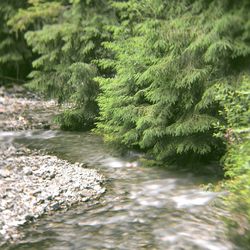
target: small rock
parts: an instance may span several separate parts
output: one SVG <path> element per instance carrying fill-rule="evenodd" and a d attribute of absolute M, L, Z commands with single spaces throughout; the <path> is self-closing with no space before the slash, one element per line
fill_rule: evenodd
<path fill-rule="evenodd" d="M 51 196 L 50 194 L 48 197 L 47 195 L 47 200 L 52 200 L 53 198 L 52 194 Z"/>
<path fill-rule="evenodd" d="M 31 168 L 24 168 L 23 171 L 25 175 L 32 175 L 32 173 L 33 173 Z"/>
<path fill-rule="evenodd" d="M 32 215 L 26 215 L 25 217 L 25 221 L 32 221 L 34 218 L 34 216 Z"/>
<path fill-rule="evenodd" d="M 55 176 L 55 173 L 53 173 L 49 175 L 49 179 L 51 180 L 51 179 L 55 178 L 56 174 Z"/>
<path fill-rule="evenodd" d="M 35 190 L 32 192 L 32 195 L 36 195 L 35 196 L 39 194 L 40 192 L 41 194 L 41 190 L 39 189 Z"/>
<path fill-rule="evenodd" d="M 60 208 L 60 204 L 57 202 L 51 205 L 51 206 L 53 210 L 59 210 Z"/>

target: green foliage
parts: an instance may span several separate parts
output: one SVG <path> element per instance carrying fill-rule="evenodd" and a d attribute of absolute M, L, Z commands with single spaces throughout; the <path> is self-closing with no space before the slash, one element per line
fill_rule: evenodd
<path fill-rule="evenodd" d="M 42 28 L 44 24 L 46 24 L 56 22 L 57 19 L 61 14 L 64 10 L 64 6 L 60 3 L 62 1 L 58 0 L 51 1 L 37 0 L 28 0 L 29 5 L 24 8 L 19 8 L 17 13 L 8 21 L 8 23 L 12 28 L 15 31 L 26 31 L 29 29 L 33 29 L 37 30 Z"/>
<path fill-rule="evenodd" d="M 221 155 L 224 148 L 220 139 L 213 136 L 216 129 L 215 124 L 220 123 L 223 118 L 218 112 L 219 101 L 215 98 L 218 84 L 232 85 L 232 79 L 237 79 L 247 66 L 246 62 L 250 55 L 249 44 L 249 22 L 249 2 L 245 0 L 239 1 L 235 4 L 228 0 L 200 1 L 181 0 L 177 6 L 175 1 L 131 0 L 126 2 L 121 1 L 113 4 L 120 18 L 121 23 L 112 27 L 114 41 L 105 43 L 105 47 L 115 55 L 111 58 L 100 60 L 99 64 L 104 68 L 110 67 L 115 73 L 113 77 L 101 77 L 97 78 L 102 90 L 101 94 L 98 98 L 100 109 L 100 116 L 97 126 L 97 131 L 105 135 L 106 141 L 117 142 L 130 147 L 139 147 L 155 155 L 159 159 L 172 159 L 176 156 L 181 157 L 188 157 L 211 156 L 215 152 Z"/>
<path fill-rule="evenodd" d="M 226 122 L 224 126 L 221 126 L 221 131 L 224 131 L 224 137 L 228 146 L 227 152 L 224 158 L 224 161 L 226 173 L 225 174 L 227 178 L 231 178 L 227 181 L 227 186 L 230 191 L 230 195 L 227 199 L 227 204 L 234 215 L 231 220 L 228 220 L 229 233 L 232 239 L 237 242 L 237 244 L 244 247 L 250 245 L 250 164 L 250 106 L 250 75 L 244 76 L 239 80 L 234 88 L 220 88 L 218 92 L 218 98 L 221 102 L 223 109 L 221 112 L 225 118 Z"/>
<path fill-rule="evenodd" d="M 231 192 L 229 197 L 227 201 L 227 205 L 228 205 L 233 215 L 232 219 L 227 220 L 228 229 L 228 233 L 230 237 L 237 245 L 242 247 L 242 249 L 247 249 L 246 247 L 250 245 L 250 191 L 249 186 L 250 188 L 250 170 L 245 174 L 240 176 L 236 179 L 230 183 L 230 188 Z M 250 154 L 249 149 L 250 145 L 248 142 L 248 145 L 244 145 L 245 151 L 248 146 L 248 155 Z M 238 156 L 239 162 L 240 164 L 240 156 Z M 240 149 L 237 153 L 241 153 Z"/>
<path fill-rule="evenodd" d="M 72 128 L 84 129 L 89 128 L 93 123 L 98 112 L 96 97 L 99 91 L 98 84 L 92 79 L 100 74 L 99 69 L 94 65 L 93 61 L 101 56 L 103 52 L 101 43 L 109 38 L 109 34 L 104 27 L 112 20 L 106 1 L 31 1 L 31 6 L 24 10 L 19 10 L 18 14 L 12 19 L 10 23 L 16 23 L 16 30 L 23 30 L 28 29 L 25 35 L 27 42 L 32 48 L 33 52 L 39 56 L 33 61 L 33 70 L 29 76 L 32 79 L 29 84 L 30 87 L 41 92 L 47 96 L 58 99 L 59 103 L 68 103 L 72 108 L 61 114 L 57 119 L 61 124 L 62 128 L 74 129 Z"/>
<path fill-rule="evenodd" d="M 22 79 L 26 76 L 27 72 L 30 68 L 31 53 L 27 46 L 22 33 L 18 32 L 16 33 L 12 31 L 7 22 L 11 19 L 11 17 L 17 13 L 18 8 L 26 6 L 26 1 L 22 0 L 18 1 L 10 0 L 8 1 L 1 1 L 0 6 L 0 75 L 1 83 L 8 82 L 8 80 L 17 80 Z"/>

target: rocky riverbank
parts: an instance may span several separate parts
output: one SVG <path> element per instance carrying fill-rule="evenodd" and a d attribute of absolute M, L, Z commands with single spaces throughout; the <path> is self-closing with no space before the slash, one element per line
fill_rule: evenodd
<path fill-rule="evenodd" d="M 31 222 L 45 214 L 50 214 L 58 210 L 67 210 L 74 204 L 79 204 L 88 200 L 97 198 L 106 191 L 102 185 L 104 178 L 93 169 L 89 169 L 81 163 L 70 163 L 55 156 L 45 154 L 38 151 L 31 150 L 10 140 L 5 140 L 5 137 L 0 135 L 0 246 L 8 241 L 11 242 L 18 240 L 22 237 L 20 226 Z M 7 131 L 43 128 L 50 125 L 52 114 L 55 114 L 57 109 L 55 102 L 46 102 L 29 93 L 25 92 L 22 88 L 9 92 L 2 88 L 0 90 L 0 131 Z"/>
<path fill-rule="evenodd" d="M 0 150 L 0 233 L 5 240 L 15 240 L 22 236 L 18 230 L 19 226 L 32 221 L 44 214 L 49 214 L 57 210 L 66 210 L 74 204 L 87 201 L 87 200 L 99 197 L 106 190 L 101 185 L 103 181 L 103 176 L 99 175 L 95 170 L 84 168 L 83 164 L 77 163 L 72 164 L 66 161 L 60 159 L 55 156 L 47 155 L 41 155 L 41 153 L 13 144 L 2 144 Z"/>
<path fill-rule="evenodd" d="M 58 113 L 59 107 L 55 101 L 44 101 L 38 96 L 28 91 L 22 87 L 18 86 L 14 86 L 11 88 L 0 87 L 0 130 L 9 131 L 23 130 L 32 129 L 47 129 L 55 125 L 51 122 L 54 115 Z"/>

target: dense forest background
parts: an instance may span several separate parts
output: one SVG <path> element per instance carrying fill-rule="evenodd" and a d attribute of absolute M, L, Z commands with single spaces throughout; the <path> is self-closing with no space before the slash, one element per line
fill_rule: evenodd
<path fill-rule="evenodd" d="M 172 0 L 129 0 L 125 1 L 95 0 L 5 0 L 0 2 L 0 76 L 2 85 L 13 81 L 20 83 L 26 82 L 28 86 L 50 98 L 56 98 L 59 102 L 68 104 L 66 109 L 56 119 L 62 129 L 75 130 L 85 130 L 92 129 L 103 136 L 105 140 L 119 146 L 142 150 L 158 161 L 177 162 L 194 164 L 198 162 L 219 161 L 224 167 L 226 186 L 231 192 L 227 202 L 237 219 L 228 222 L 233 237 L 241 232 L 240 241 L 243 246 L 250 245 L 250 216 L 250 130 L 249 126 L 250 72 L 250 0 L 181 0 L 177 2 Z"/>

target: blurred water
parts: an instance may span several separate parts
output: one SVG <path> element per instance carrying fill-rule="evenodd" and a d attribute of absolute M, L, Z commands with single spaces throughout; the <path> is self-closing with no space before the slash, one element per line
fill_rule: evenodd
<path fill-rule="evenodd" d="M 139 165 L 136 161 L 140 158 L 140 154 L 130 153 L 123 157 L 119 156 L 115 151 L 104 144 L 100 138 L 89 133 L 58 132 L 52 131 L 35 131 L 37 132 L 2 133 L 0 137 L 5 140 L 12 140 L 23 143 L 32 148 L 44 149 L 65 159 L 72 161 L 84 162 L 97 169 L 107 177 L 107 193 L 98 201 L 94 201 L 78 205 L 66 212 L 59 212 L 52 216 L 45 216 L 35 223 L 24 227 L 25 238 L 19 244 L 7 247 L 7 249 L 32 249 L 36 250 L 45 249 L 55 250 L 82 249 L 152 249 L 187 250 L 191 249 L 222 250 L 236 249 L 225 236 L 225 230 L 220 218 L 222 210 L 211 205 L 219 193 L 205 192 L 198 186 L 204 180 L 185 173 L 181 174 L 168 171 L 163 168 L 148 168 Z"/>

